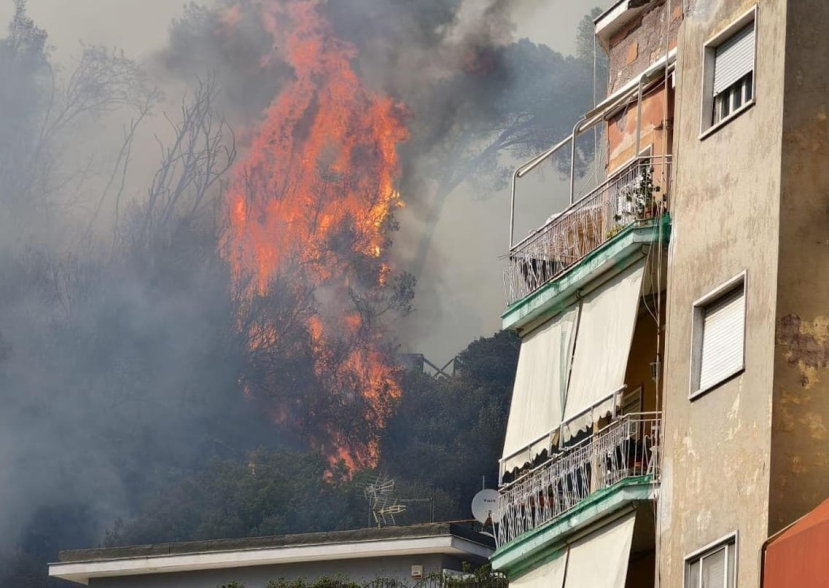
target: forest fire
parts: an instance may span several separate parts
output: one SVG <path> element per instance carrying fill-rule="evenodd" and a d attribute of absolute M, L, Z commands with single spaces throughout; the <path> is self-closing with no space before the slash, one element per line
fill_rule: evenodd
<path fill-rule="evenodd" d="M 356 49 L 350 44 L 337 39 L 321 12 L 320 0 L 258 0 L 253 3 L 273 41 L 271 58 L 285 61 L 293 70 L 293 80 L 278 93 L 252 137 L 249 152 L 236 168 L 226 196 L 230 224 L 222 247 L 243 300 L 250 302 L 271 295 L 276 281 L 296 300 L 309 300 L 306 313 L 297 313 L 314 352 L 314 373 L 322 386 L 336 393 L 327 410 L 337 412 L 339 405 L 360 405 L 366 426 L 361 434 L 322 419 L 330 439 L 314 441 L 333 463 L 342 458 L 350 470 L 376 465 L 378 457 L 378 434 L 400 392 L 394 378 L 395 367 L 382 350 L 381 337 L 357 302 L 358 297 L 382 288 L 390 272 L 386 252 L 391 214 L 401 203 L 394 187 L 399 169 L 396 146 L 407 139 L 404 108 L 391 99 L 365 89 L 351 65 Z M 264 313 L 247 325 L 251 348 L 278 345 L 288 324 Z M 277 406 L 272 412 L 277 420 L 291 419 L 291 411 Z M 239 6 L 229 9 L 225 23 L 231 28 L 238 17 Z"/>

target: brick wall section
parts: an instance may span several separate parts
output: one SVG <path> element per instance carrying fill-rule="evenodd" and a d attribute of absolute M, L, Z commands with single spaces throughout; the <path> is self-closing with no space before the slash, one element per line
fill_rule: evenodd
<path fill-rule="evenodd" d="M 637 76 L 650 65 L 665 54 L 665 14 L 667 10 L 666 0 L 656 0 L 650 9 L 629 23 L 610 40 L 609 65 L 609 93 L 613 92 Z M 682 11 L 680 0 L 672 0 L 669 49 L 675 48 L 678 29 L 682 20 Z"/>

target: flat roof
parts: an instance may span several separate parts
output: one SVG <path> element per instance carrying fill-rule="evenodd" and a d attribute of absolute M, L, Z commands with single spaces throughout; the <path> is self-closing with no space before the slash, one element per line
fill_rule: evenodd
<path fill-rule="evenodd" d="M 106 560 L 179 554 L 187 554 L 220 551 L 233 551 L 292 546 L 326 545 L 336 543 L 348 543 L 450 535 L 495 549 L 494 539 L 458 523 L 428 523 L 418 525 L 360 529 L 354 530 L 273 536 L 167 543 L 60 551 L 58 558 L 59 563 Z"/>
<path fill-rule="evenodd" d="M 460 523 L 430 523 L 401 527 L 370 528 L 347 531 L 185 542 L 61 551 L 58 562 L 49 565 L 49 575 L 85 584 L 92 578 L 124 576 L 270 565 L 280 565 L 307 562 L 423 554 L 448 554 L 465 557 L 487 559 L 495 549 L 494 537 L 478 532 Z"/>

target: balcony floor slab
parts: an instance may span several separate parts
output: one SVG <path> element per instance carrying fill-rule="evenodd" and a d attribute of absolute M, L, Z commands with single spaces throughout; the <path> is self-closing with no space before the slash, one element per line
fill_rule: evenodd
<path fill-rule="evenodd" d="M 502 571 L 512 577 L 546 559 L 565 548 L 569 540 L 586 529 L 602 520 L 613 520 L 612 515 L 633 509 L 641 503 L 653 500 L 657 483 L 650 474 L 625 479 L 610 487 L 597 491 L 568 512 L 542 526 L 524 534 L 515 540 L 498 548 L 490 558 L 494 570 Z"/>

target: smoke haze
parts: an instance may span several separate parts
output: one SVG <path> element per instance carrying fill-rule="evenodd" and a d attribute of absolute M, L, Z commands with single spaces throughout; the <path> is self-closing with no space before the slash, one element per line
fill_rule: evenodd
<path fill-rule="evenodd" d="M 15 214 L 0 213 L 0 505 L 0 553 L 36 544 L 42 552 L 98 543 L 105 528 L 202 456 L 241 457 L 250 446 L 331 449 L 332 439 L 345 444 L 379 434 L 359 394 L 332 396 L 308 352 L 315 349 L 304 331 L 276 352 L 251 346 L 251 329 L 240 328 L 238 288 L 225 261 L 216 255 L 228 212 L 221 194 L 229 182 L 222 172 L 246 156 L 264 112 L 293 75 L 256 18 L 259 0 L 210 3 L 207 7 L 166 0 L 29 0 L 28 16 L 48 34 L 49 62 L 30 65 L 0 55 L 0 72 L 31 84 L 30 93 L 0 113 L 0 130 L 12 128 L 7 143 L 0 139 L 1 205 Z M 588 104 L 586 75 L 568 54 L 573 52 L 576 28 L 588 7 L 578 1 L 337 0 L 322 4 L 338 36 L 358 47 L 353 67 L 369 88 L 407 106 L 412 140 L 402 144 L 400 231 L 391 234 L 390 265 L 417 273 L 415 312 L 389 326 L 391 340 L 382 343 L 444 363 L 476 337 L 497 331 L 504 304 L 499 256 L 507 251 L 509 196 L 503 172 L 550 137 L 523 137 L 519 147 L 481 154 L 492 137 L 475 129 L 483 121 L 498 117 L 504 129 L 552 111 L 547 131 L 560 134 Z M 71 100 L 71 74 L 98 45 L 119 51 L 98 51 L 92 57 L 121 70 L 130 99 L 116 94 L 56 128 L 47 148 L 39 149 L 46 120 L 55 120 L 55 105 L 44 99 L 56 79 L 58 100 Z M 543 183 L 531 179 L 520 187 L 516 235 L 521 235 L 566 204 L 567 190 L 551 167 Z M 299 301 L 305 293 L 286 287 L 257 302 L 258 317 Z M 24 190 L 10 183 L 5 170 L 27 171 L 14 160 L 20 152 L 39 162 Z M 465 177 L 447 173 L 445 167 L 453 156 L 476 163 Z M 520 104 L 525 87 L 552 101 L 541 106 Z M 257 396 L 252 380 L 275 385 L 278 398 Z M 0 0 L 0 23 L 9 22 L 15 14 L 12 0 Z M 323 290 L 302 311 L 314 315 L 331 294 Z M 579 100 L 568 100 L 563 84 L 578 77 Z M 547 73 L 559 90 L 525 84 Z M 200 171 L 186 164 L 193 153 L 214 167 Z M 40 544 L 45 529 L 75 529 Z M 550 69 L 516 71 L 523 59 Z M 227 35 L 228 22 L 243 34 Z M 196 78 L 208 83 L 200 95 Z M 0 105 L 10 94 L 0 88 Z"/>

